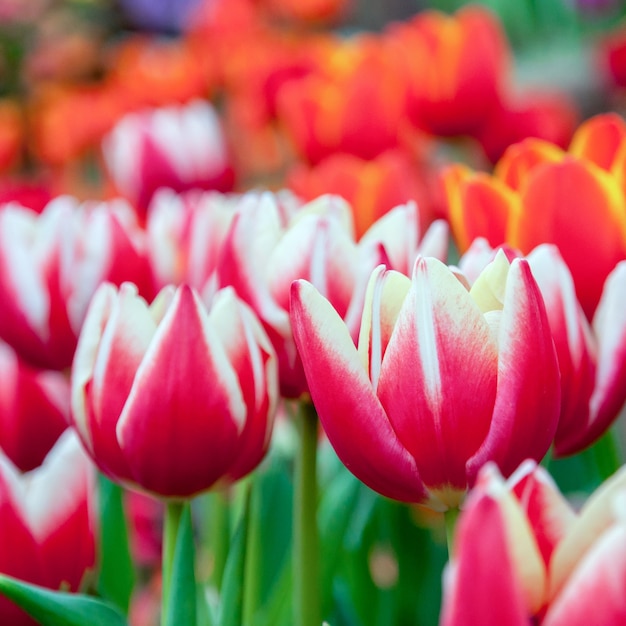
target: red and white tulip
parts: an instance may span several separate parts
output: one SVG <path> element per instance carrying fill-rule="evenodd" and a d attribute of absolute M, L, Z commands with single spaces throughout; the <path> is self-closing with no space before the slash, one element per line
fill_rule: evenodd
<path fill-rule="evenodd" d="M 366 484 L 390 498 L 427 503 L 438 510 L 458 506 L 483 464 L 493 460 L 508 475 L 527 457 L 541 459 L 551 445 L 561 405 L 558 364 L 543 301 L 526 261 L 515 259 L 510 265 L 503 252 L 486 268 L 469 291 L 453 271 L 434 258 L 418 258 L 411 278 L 379 266 L 372 275 L 367 293 L 357 349 L 343 320 L 326 297 L 303 279 L 292 285 L 291 316 L 295 340 L 304 366 L 311 396 L 328 438 L 345 465 Z"/>
<path fill-rule="evenodd" d="M 237 297 L 232 289 L 220 290 L 209 312 L 190 286 L 163 289 L 151 305 L 138 295 L 135 286 L 127 283 L 118 288 L 105 283 L 94 296 L 82 331 L 72 369 L 72 417 L 87 449 L 102 471 L 113 479 L 164 497 L 189 497 L 210 488 L 218 482 L 234 480 L 251 471 L 262 459 L 268 447 L 278 394 L 274 351 L 256 317 Z"/>

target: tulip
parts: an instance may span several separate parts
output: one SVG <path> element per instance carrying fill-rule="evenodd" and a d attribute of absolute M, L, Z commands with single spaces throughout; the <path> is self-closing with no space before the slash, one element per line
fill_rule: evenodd
<path fill-rule="evenodd" d="M 71 364 L 79 332 L 91 297 L 100 283 L 106 280 L 119 284 L 125 280 L 133 280 L 140 284 L 143 292 L 148 292 L 148 269 L 142 233 L 129 206 L 122 201 L 91 205 L 81 205 L 72 197 L 59 197 L 49 203 L 41 214 L 12 203 L 0 208 L 0 299 L 4 303 L 0 313 L 0 336 L 16 350 L 20 356 L 37 368 L 64 369 Z"/>
<path fill-rule="evenodd" d="M 21 361 L 17 355 L 7 344 L 0 342 L 0 447 L 9 459 L 22 471 L 29 471 L 39 466 L 60 435 L 68 427 L 69 413 L 69 385 L 64 375 L 58 372 L 36 370 Z"/>
<path fill-rule="evenodd" d="M 154 193 L 161 187 L 168 187 L 176 191 L 195 188 L 231 191 L 234 181 L 227 149 L 219 118 L 211 105 L 205 101 L 195 100 L 185 105 L 165 107 L 126 114 L 103 140 L 103 153 L 106 165 L 114 185 L 136 208 L 140 217 L 144 218 L 149 203 Z"/>
<path fill-rule="evenodd" d="M 579 513 L 575 512 L 544 469 L 527 460 L 505 483 L 494 466 L 485 466 L 460 518 L 455 541 L 454 555 L 445 574 L 442 626 L 481 625 L 487 626 L 503 624 L 561 626 L 594 623 L 617 625 L 623 623 L 626 607 L 621 591 L 626 581 L 626 560 L 623 547 L 626 536 L 626 474 L 623 469 L 610 478 L 593 493 Z M 479 557 L 487 551 L 489 560 Z"/>
<path fill-rule="evenodd" d="M 293 280 L 303 278 L 309 280 L 324 292 L 356 337 L 367 277 L 373 268 L 380 262 L 396 262 L 402 267 L 415 258 L 420 245 L 419 217 L 415 206 L 398 208 L 387 222 L 372 226 L 372 233 L 364 235 L 362 245 L 355 242 L 351 209 L 340 197 L 323 196 L 286 216 L 270 194 L 258 197 L 248 196 L 240 204 L 224 244 L 217 271 L 219 284 L 233 286 L 239 295 L 254 309 L 270 336 L 278 355 L 282 396 L 296 399 L 308 390 L 306 381 L 294 342 L 289 315 L 290 286 Z M 424 236 L 424 245 L 433 245 L 438 252 L 445 252 L 447 245 L 439 242 L 448 239 L 439 222 L 429 236 Z"/>
<path fill-rule="evenodd" d="M 493 247 L 505 242 L 525 254 L 542 243 L 555 243 L 574 278 L 577 295 L 588 318 L 592 317 L 600 299 L 602 285 L 617 263 L 626 257 L 626 200 L 624 194 L 624 170 L 626 125 L 617 115 L 594 117 L 578 128 L 566 153 L 550 143 L 530 138 L 509 148 L 496 166 L 494 176 L 474 172 L 463 166 L 453 166 L 445 171 L 443 179 L 452 231 L 463 253 L 475 237 L 485 236 Z"/>
<path fill-rule="evenodd" d="M 467 6 L 450 16 L 436 11 L 422 11 L 410 21 L 391 27 L 386 35 L 392 46 L 397 47 L 396 58 L 400 60 L 408 90 L 408 115 L 415 125 L 432 134 L 446 136 L 470 133 L 482 125 L 499 105 L 508 68 L 510 53 L 502 27 L 490 11 L 478 6 Z"/>
<path fill-rule="evenodd" d="M 291 316 L 295 340 L 303 363 L 312 399 L 328 438 L 342 461 L 358 478 L 382 494 L 398 500 L 424 502 L 439 510 L 457 507 L 486 461 L 496 461 L 505 474 L 511 473 L 525 457 L 540 459 L 550 446 L 557 424 L 560 401 L 558 364 L 543 301 L 526 261 L 515 259 L 510 264 L 501 252 L 468 291 L 452 270 L 434 258 L 417 258 L 411 279 L 379 266 L 373 273 L 368 287 L 357 350 L 344 323 L 330 304 L 311 284 L 301 280 L 292 285 Z"/>
<path fill-rule="evenodd" d="M 86 574 L 95 565 L 95 521 L 93 496 L 94 482 L 93 466 L 81 446 L 73 430 L 68 429 L 51 450 L 40 467 L 22 475 L 0 450 L 0 572 L 52 589 L 78 590 Z M 0 598 L 0 622 L 14 626 L 33 625 L 32 619 L 4 598 Z"/>
<path fill-rule="evenodd" d="M 395 59 L 374 37 L 361 37 L 334 46 L 319 63 L 321 69 L 284 84 L 277 95 L 277 114 L 294 144 L 298 154 L 312 165 L 337 152 L 346 153 L 365 159 L 372 159 L 387 150 L 399 146 L 399 121 L 404 115 L 405 105 L 404 90 Z"/>
<path fill-rule="evenodd" d="M 555 343 L 561 375 L 561 412 L 554 442 L 554 452 L 556 456 L 570 455 L 581 451 L 601 436 L 617 418 L 626 402 L 626 389 L 621 382 L 626 374 L 626 309 L 622 297 L 626 290 L 626 260 L 619 263 L 606 280 L 600 301 L 592 322 L 588 322 L 576 295 L 572 277 L 557 248 L 550 244 L 542 244 L 530 252 L 526 257 L 543 297 L 551 330 Z M 477 239 L 459 261 L 461 271 L 472 281 L 477 274 L 494 256 L 495 252 L 484 239 Z M 507 254 L 512 258 L 520 254 L 508 248 Z"/>
<path fill-rule="evenodd" d="M 150 306 L 138 294 L 135 286 L 127 282 L 118 289 L 105 282 L 93 297 L 81 335 L 72 368 L 72 418 L 88 451 L 102 471 L 114 480 L 160 496 L 186 499 L 221 482 L 235 480 L 253 470 L 267 451 L 277 397 L 275 355 L 270 343 L 255 317 L 230 289 L 218 291 L 209 313 L 190 286 L 162 290 Z"/>

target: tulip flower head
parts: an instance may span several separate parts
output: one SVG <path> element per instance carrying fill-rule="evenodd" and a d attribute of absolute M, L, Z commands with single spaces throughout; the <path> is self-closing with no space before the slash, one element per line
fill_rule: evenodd
<path fill-rule="evenodd" d="M 132 284 L 125 283 L 118 289 L 106 283 L 94 295 L 81 336 L 72 368 L 72 417 L 87 449 L 101 470 L 115 480 L 164 497 L 186 498 L 208 489 L 218 482 L 238 479 L 255 468 L 267 451 L 277 399 L 276 359 L 273 349 L 255 316 L 236 296 L 232 289 L 220 290 L 209 313 L 195 291 L 185 284 L 177 289 L 165 288 L 149 306 Z"/>
<path fill-rule="evenodd" d="M 0 450 L 0 572 L 52 589 L 64 588 L 77 592 L 85 575 L 95 565 L 95 515 L 93 498 L 95 477 L 93 465 L 83 450 L 73 429 L 68 429 L 59 439 L 46 457 L 42 465 L 23 475 Z M 15 626 L 30 626 L 35 622 L 5 598 L 0 598 L 0 623 Z"/>
<path fill-rule="evenodd" d="M 540 459 L 549 448 L 556 428 L 560 403 L 559 369 L 543 301 L 526 261 L 515 259 L 510 265 L 503 252 L 484 270 L 470 291 L 452 270 L 434 258 L 418 257 L 411 278 L 379 266 L 372 275 L 368 287 L 357 349 L 347 329 L 329 302 L 309 283 L 297 280 L 292 287 L 291 316 L 295 339 L 303 364 L 311 395 L 327 435 L 341 460 L 358 478 L 382 494 L 398 500 L 425 502 L 439 510 L 458 506 L 481 466 L 494 460 L 507 475 L 526 457 Z"/>
<path fill-rule="evenodd" d="M 97 204 L 81 203 L 68 196 L 60 196 L 49 203 L 40 214 L 14 203 L 0 207 L 0 299 L 3 303 L 0 313 L 0 336 L 16 350 L 21 357 L 37 367 L 63 369 L 71 365 L 78 335 L 90 300 L 98 285 L 106 280 L 118 284 L 129 279 L 139 285 L 143 294 L 148 290 L 148 267 L 144 247 L 143 234 L 129 205 L 120 200 Z"/>
<path fill-rule="evenodd" d="M 626 258 L 626 200 L 623 174 L 626 155 L 626 123 L 614 113 L 593 117 L 578 128 L 567 151 L 545 141 L 527 139 L 508 148 L 496 166 L 493 176 L 473 171 L 462 165 L 451 165 L 443 174 L 451 228 L 458 246 L 464 253 L 475 238 L 484 236 L 493 247 L 506 243 L 526 254 L 543 242 L 556 244 L 573 277 L 577 295 L 588 318 L 592 318 L 601 296 L 602 284 L 618 262 Z"/>
<path fill-rule="evenodd" d="M 569 626 L 595 623 L 610 626 L 622 624 L 626 614 L 623 590 L 626 579 L 626 473 L 622 469 L 600 486 L 577 513 L 560 492 L 548 473 L 533 462 L 526 460 L 506 482 L 490 463 L 481 470 L 476 487 L 468 498 L 457 528 L 453 557 L 445 572 L 442 626 L 497 626 L 504 624 L 515 626 Z M 488 551 L 489 559 L 480 558 Z"/>
<path fill-rule="evenodd" d="M 233 174 L 219 118 L 211 105 L 205 101 L 195 100 L 183 106 L 171 106 L 131 113 L 121 119 L 103 141 L 103 153 L 110 174 L 115 185 L 136 208 L 140 217 L 144 218 L 149 203 L 154 193 L 161 187 L 166 187 L 179 191 L 195 188 L 230 191 L 233 185 Z"/>

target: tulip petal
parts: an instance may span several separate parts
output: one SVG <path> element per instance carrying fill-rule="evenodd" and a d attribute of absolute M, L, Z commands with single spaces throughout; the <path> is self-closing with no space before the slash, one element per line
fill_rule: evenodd
<path fill-rule="evenodd" d="M 414 461 L 398 440 L 372 387 L 347 328 L 331 305 L 311 284 L 304 281 L 295 281 L 292 286 L 291 317 L 295 339 L 305 370 L 312 399 L 327 436 L 341 460 L 354 475 L 371 488 L 388 497 L 402 501 L 421 502 L 427 497 Z"/>
<path fill-rule="evenodd" d="M 337 220 L 326 216 L 308 215 L 298 220 L 284 235 L 274 248 L 267 267 L 267 274 L 270 291 L 277 304 L 285 310 L 289 311 L 290 286 L 293 280 L 300 278 L 310 281 L 331 302 L 342 318 L 345 316 L 351 302 L 357 268 L 357 246 Z"/>
<path fill-rule="evenodd" d="M 442 626 L 528 626 L 528 612 L 510 553 L 504 514 L 497 501 L 489 495 L 481 494 L 470 502 L 460 518 L 456 534 L 454 559 L 447 574 L 442 619 Z"/>
<path fill-rule="evenodd" d="M 608 173 L 587 162 L 568 156 L 563 162 L 544 164 L 534 170 L 520 191 L 524 210 L 513 216 L 507 241 L 527 253 L 541 243 L 551 242 L 557 245 L 575 280 L 577 295 L 589 320 L 600 298 L 603 282 L 618 262 L 623 259 L 626 251 L 626 233 L 625 202 L 623 192 Z"/>
<path fill-rule="evenodd" d="M 196 294 L 186 285 L 178 290 L 138 369 L 116 429 L 118 440 L 136 481 L 146 489 L 165 496 L 186 497 L 208 488 L 226 472 L 232 460 L 234 446 L 245 416 L 245 408 L 238 380 Z"/>
<path fill-rule="evenodd" d="M 622 261 L 615 268 L 605 283 L 602 297 L 592 324 L 598 339 L 598 363 L 594 391 L 590 401 L 590 427 L 584 440 L 585 444 L 598 438 L 618 416 L 626 401 L 626 261 Z"/>
<path fill-rule="evenodd" d="M 513 190 L 518 191 L 525 183 L 528 177 L 536 167 L 543 163 L 558 162 L 564 158 L 564 151 L 547 141 L 531 137 L 509 146 L 497 164 L 494 171 L 495 176 Z"/>
<path fill-rule="evenodd" d="M 72 369 L 72 417 L 82 439 L 101 469 L 115 477 L 129 479 L 129 469 L 120 450 L 116 434 L 116 426 L 129 394 L 138 367 L 154 334 L 156 326 L 151 317 L 146 302 L 137 296 L 135 287 L 128 283 L 123 284 L 118 293 L 111 284 L 105 283 L 96 292 L 91 302 L 80 338 Z"/>
<path fill-rule="evenodd" d="M 467 464 L 468 476 L 475 476 L 480 467 L 489 460 L 495 460 L 504 476 L 508 476 L 527 458 L 539 460 L 544 456 L 551 444 L 557 425 L 560 406 L 560 377 L 554 345 L 541 294 L 525 260 L 513 259 L 508 275 L 503 312 L 499 327 L 499 343 L 497 392 L 489 434 L 480 448 Z"/>
<path fill-rule="evenodd" d="M 217 270 L 220 286 L 233 286 L 240 298 L 250 305 L 264 323 L 268 324 L 286 337 L 289 333 L 288 313 L 276 303 L 267 286 L 267 264 L 281 236 L 281 228 L 279 210 L 273 197 L 269 194 L 264 194 L 258 199 L 253 196 L 244 196 L 225 239 Z"/>
<path fill-rule="evenodd" d="M 626 523 L 622 523 L 606 531 L 595 543 L 591 549 L 579 563 L 560 593 L 552 602 L 542 624 L 544 626 L 587 626 L 591 624 L 600 624 L 604 626 L 622 626 L 626 621 L 626 548 Z"/>
<path fill-rule="evenodd" d="M 447 197 L 449 218 L 456 241 L 462 251 L 467 250 L 474 239 L 480 236 L 485 238 L 494 247 L 505 242 L 507 223 L 511 215 L 519 211 L 519 200 L 516 194 L 502 182 L 483 173 L 472 173 L 466 166 L 456 165 L 448 168 L 443 175 L 443 181 Z"/>
<path fill-rule="evenodd" d="M 464 491 L 467 486 L 465 463 L 480 446 L 488 432 L 496 389 L 497 346 L 487 322 L 467 291 L 447 267 L 435 259 L 419 258 L 416 264 L 411 288 L 405 300 L 383 359 L 378 390 L 379 397 L 400 440 L 415 459 L 423 481 L 430 488 L 454 487 Z"/>
<path fill-rule="evenodd" d="M 596 354 L 590 326 L 578 302 L 572 277 L 556 246 L 548 244 L 537 246 L 527 257 L 530 267 L 542 293 L 557 353 L 561 375 L 561 412 L 555 438 L 555 455 L 560 456 L 572 450 L 572 444 L 587 432 L 589 417 L 589 403 L 594 384 Z"/>
<path fill-rule="evenodd" d="M 527 460 L 512 474 L 508 481 L 509 486 L 518 499 L 533 530 L 533 533 L 547 569 L 554 549 L 567 533 L 574 522 L 576 515 L 570 504 L 561 493 L 548 472 L 532 460 Z"/>
<path fill-rule="evenodd" d="M 554 598 L 578 563 L 591 548 L 598 537 L 615 522 L 615 510 L 613 504 L 614 498 L 626 489 L 626 466 L 622 468 L 600 486 L 587 501 L 566 535 L 554 551 L 550 566 L 550 586 L 549 595 L 550 599 Z"/>
<path fill-rule="evenodd" d="M 607 171 L 611 169 L 617 152 L 626 136 L 626 125 L 622 117 L 614 112 L 591 117 L 580 125 L 572 138 L 569 150 L 570 154 L 587 159 Z"/>
<path fill-rule="evenodd" d="M 223 345 L 228 358 L 239 379 L 246 408 L 247 418 L 242 428 L 232 464 L 229 470 L 229 476 L 233 481 L 250 472 L 261 460 L 269 445 L 274 416 L 278 400 L 278 380 L 276 356 L 269 340 L 251 309 L 237 298 L 231 287 L 220 291 L 216 296 L 209 317 L 210 322 Z"/>

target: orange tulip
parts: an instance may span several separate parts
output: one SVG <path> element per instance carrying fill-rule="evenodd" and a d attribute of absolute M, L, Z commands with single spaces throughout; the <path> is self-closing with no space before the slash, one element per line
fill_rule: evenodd
<path fill-rule="evenodd" d="M 404 84 L 396 70 L 397 62 L 388 49 L 373 37 L 358 37 L 333 47 L 320 62 L 320 70 L 300 80 L 290 81 L 283 86 L 277 96 L 277 113 L 293 142 L 298 153 L 310 163 L 318 163 L 324 158 L 337 152 L 343 152 L 367 159 L 374 158 L 384 151 L 399 146 L 399 131 L 405 110 Z"/>
<path fill-rule="evenodd" d="M 387 34 L 392 46 L 398 47 L 397 57 L 404 65 L 404 73 L 408 88 L 409 114 L 413 122 L 428 132 L 445 136 L 469 133 L 483 124 L 500 101 L 507 72 L 510 54 L 502 27 L 492 14 L 482 7 L 470 6 L 461 9 L 452 17 L 436 11 L 422 11 L 413 20 L 392 27 Z"/>
<path fill-rule="evenodd" d="M 526 254 L 541 243 L 555 243 L 573 275 L 578 297 L 587 316 L 591 317 L 598 303 L 604 281 L 618 262 L 626 257 L 626 124 L 618 115 L 606 114 L 591 119 L 578 128 L 567 152 L 548 142 L 535 139 L 527 139 L 509 148 L 496 166 L 493 176 L 472 171 L 461 165 L 450 166 L 443 174 L 443 184 L 447 198 L 449 219 L 459 247 L 464 251 L 475 237 L 484 236 L 493 247 L 505 242 Z"/>

